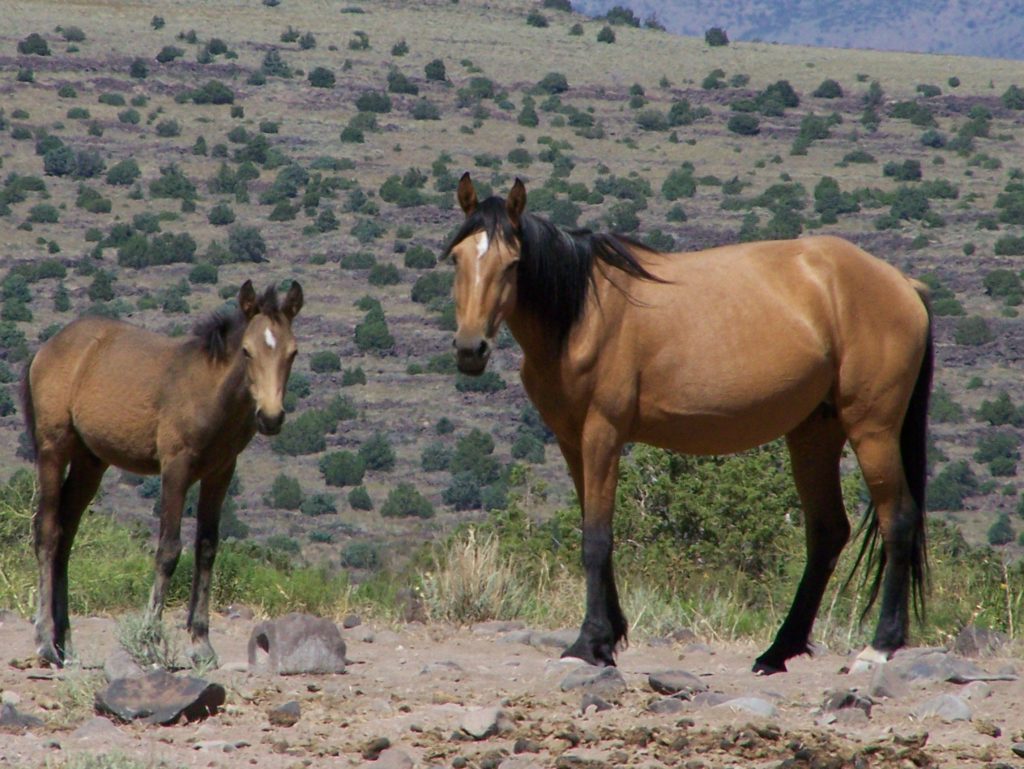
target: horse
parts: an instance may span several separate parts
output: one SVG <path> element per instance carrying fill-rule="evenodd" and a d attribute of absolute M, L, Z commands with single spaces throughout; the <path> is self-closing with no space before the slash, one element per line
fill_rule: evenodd
<path fill-rule="evenodd" d="M 809 652 L 810 633 L 825 589 L 851 532 L 840 489 L 840 459 L 845 444 L 851 443 L 871 497 L 858 566 L 867 552 L 865 576 L 873 571 L 869 609 L 883 593 L 875 635 L 854 663 L 865 668 L 887 659 L 908 640 L 910 592 L 918 612 L 923 612 L 927 564 L 924 522 L 927 414 L 933 367 L 932 326 L 926 287 L 844 239 L 824 236 L 732 245 L 691 253 L 662 253 L 622 235 L 563 229 L 526 210 L 526 186 L 517 178 L 506 200 L 495 195 L 479 202 L 468 171 L 458 184 L 457 199 L 466 217 L 445 250 L 455 263 L 454 293 L 457 325 L 453 340 L 458 370 L 470 376 L 484 372 L 500 327 L 506 325 L 522 349 L 521 377 L 525 391 L 556 438 L 577 491 L 582 513 L 582 556 L 586 586 L 585 614 L 578 637 L 564 654 L 597 665 L 614 665 L 614 653 L 627 640 L 627 623 L 619 604 L 612 563 L 612 525 L 620 456 L 627 442 L 640 442 L 686 454 L 717 455 L 747 450 L 784 435 L 806 524 L 806 565 L 792 604 L 771 646 L 753 663 L 756 674 L 785 672 L 787 659 Z"/>
<path fill-rule="evenodd" d="M 72 322 L 40 347 L 23 376 L 23 410 L 36 464 L 40 500 L 33 521 L 35 551 L 39 567 L 38 602 L 34 631 L 38 657 L 46 664 L 62 667 L 69 649 L 68 560 L 82 515 L 110 464 L 133 473 L 161 476 L 162 490 L 155 577 L 145 617 L 153 623 L 161 618 L 166 590 L 182 550 L 180 527 L 185 494 L 193 483 L 200 482 L 195 543 L 195 564 L 187 621 L 193 661 L 216 664 L 216 655 L 209 641 L 209 596 L 212 570 L 217 550 L 220 510 L 239 455 L 257 431 L 268 436 L 279 432 L 284 421 L 283 396 L 297 349 L 291 323 L 303 305 L 302 287 L 293 281 L 282 302 L 273 286 L 259 297 L 247 280 L 238 293 L 236 311 L 220 310 L 195 326 L 190 337 L 174 339 L 115 320 L 89 316 Z"/>

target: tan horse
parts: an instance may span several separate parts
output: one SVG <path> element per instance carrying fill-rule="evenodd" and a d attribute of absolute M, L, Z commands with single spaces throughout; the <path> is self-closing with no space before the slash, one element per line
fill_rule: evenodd
<path fill-rule="evenodd" d="M 923 608 L 922 585 L 926 566 L 924 520 L 926 419 L 933 359 L 930 323 L 923 287 L 850 243 L 832 236 L 745 244 L 686 254 L 660 254 L 622 236 L 562 231 L 543 219 L 525 212 L 526 189 L 518 178 L 506 201 L 495 196 L 479 203 L 468 173 L 460 181 L 457 198 L 467 217 L 448 249 L 456 264 L 457 366 L 467 375 L 483 372 L 500 325 L 505 322 L 523 350 L 521 377 L 529 396 L 557 438 L 575 484 L 583 513 L 583 557 L 587 589 L 585 618 L 578 639 L 565 653 L 595 664 L 614 664 L 613 653 L 627 634 L 612 571 L 612 520 L 621 451 L 627 442 L 642 442 L 688 454 L 720 454 L 744 450 L 785 435 L 806 520 L 807 563 L 794 602 L 772 645 L 755 663 L 757 673 L 784 672 L 786 660 L 807 651 L 810 633 L 825 587 L 851 531 L 841 497 L 839 463 L 844 444 L 851 442 L 874 502 L 865 544 L 882 537 L 871 601 L 882 591 L 880 616 L 872 645 L 860 653 L 864 660 L 881 661 L 906 642 L 910 588 Z"/>
<path fill-rule="evenodd" d="M 257 431 L 267 435 L 278 433 L 284 420 L 283 396 L 297 348 L 291 326 L 304 301 L 301 286 L 293 281 L 282 304 L 272 286 L 259 298 L 248 280 L 240 289 L 236 313 L 218 313 L 197 326 L 191 338 L 173 339 L 110 319 L 86 318 L 71 323 L 42 346 L 25 372 L 24 398 L 27 432 L 34 442 L 40 495 L 34 527 L 36 553 L 40 569 L 36 639 L 40 659 L 61 666 L 68 649 L 68 559 L 77 527 L 109 464 L 140 474 L 159 474 L 163 485 L 155 580 L 148 607 L 149 619 L 161 617 L 165 592 L 181 553 L 180 527 L 185 493 L 196 480 L 201 483 L 197 514 L 196 555 L 188 617 L 194 659 L 216 661 L 209 639 L 209 590 L 217 546 L 220 509 L 239 455 Z"/>

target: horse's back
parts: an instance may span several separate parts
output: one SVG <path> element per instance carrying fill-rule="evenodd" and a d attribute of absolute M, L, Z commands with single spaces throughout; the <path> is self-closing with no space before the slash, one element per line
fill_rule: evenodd
<path fill-rule="evenodd" d="M 83 318 L 70 324 L 40 347 L 30 366 L 29 381 L 35 412 L 36 435 L 42 447 L 65 445 L 76 434 L 93 453 L 112 464 L 151 471 L 154 456 L 160 394 L 166 370 L 180 342 L 119 321 L 100 318 Z"/>

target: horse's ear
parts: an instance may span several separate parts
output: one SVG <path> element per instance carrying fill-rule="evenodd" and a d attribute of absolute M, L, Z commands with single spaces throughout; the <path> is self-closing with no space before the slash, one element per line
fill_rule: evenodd
<path fill-rule="evenodd" d="M 240 309 L 245 316 L 247 320 L 251 320 L 259 311 L 258 301 L 251 280 L 247 280 L 240 288 L 238 298 L 238 304 Z"/>
<path fill-rule="evenodd" d="M 302 288 L 298 281 L 293 280 L 285 298 L 281 311 L 290 321 L 298 314 L 302 307 L 304 299 Z"/>
<path fill-rule="evenodd" d="M 460 179 L 457 192 L 458 201 L 462 209 L 468 218 L 476 209 L 478 204 L 477 195 L 471 179 L 470 174 L 467 170 Z"/>
<path fill-rule="evenodd" d="M 513 225 L 518 227 L 519 225 L 521 216 L 525 208 L 527 199 L 525 186 L 521 180 L 517 177 L 507 199 L 506 203 L 507 213 Z"/>

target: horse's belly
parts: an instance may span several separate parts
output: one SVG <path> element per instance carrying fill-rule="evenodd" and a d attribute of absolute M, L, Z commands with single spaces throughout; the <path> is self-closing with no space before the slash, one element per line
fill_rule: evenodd
<path fill-rule="evenodd" d="M 138 473 L 155 473 L 159 471 L 156 435 L 157 420 L 149 409 L 126 400 L 117 407 L 94 404 L 77 408 L 73 414 L 74 428 L 91 452 L 108 464 Z"/>

